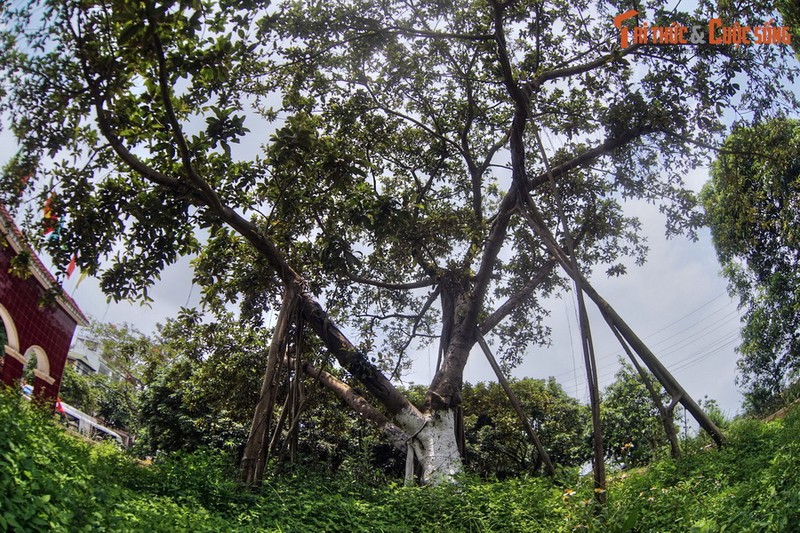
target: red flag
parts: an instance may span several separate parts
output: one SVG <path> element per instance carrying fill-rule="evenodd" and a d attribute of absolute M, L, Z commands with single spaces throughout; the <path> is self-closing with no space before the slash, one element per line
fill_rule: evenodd
<path fill-rule="evenodd" d="M 68 280 L 76 268 L 76 257 L 77 256 L 73 255 L 69 264 L 66 271 L 67 276 Z"/>

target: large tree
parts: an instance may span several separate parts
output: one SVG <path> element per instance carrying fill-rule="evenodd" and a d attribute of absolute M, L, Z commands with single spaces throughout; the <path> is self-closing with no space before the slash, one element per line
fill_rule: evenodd
<path fill-rule="evenodd" d="M 636 220 L 623 212 L 627 198 L 658 202 L 667 215 L 669 232 L 691 231 L 699 220 L 693 196 L 683 186 L 682 176 L 699 164 L 722 131 L 722 112 L 767 116 L 795 103 L 781 81 L 791 74 L 784 46 L 635 45 L 622 48 L 614 17 L 630 8 L 630 3 L 605 1 L 291 2 L 271 6 L 259 0 L 56 0 L 3 5 L 0 72 L 3 112 L 22 146 L 3 176 L 4 201 L 14 206 L 50 203 L 62 227 L 57 237 L 43 243 L 63 266 L 75 252 L 80 268 L 101 276 L 103 288 L 116 298 L 143 295 L 162 268 L 182 255 L 203 251 L 196 273 L 212 306 L 239 298 L 250 317 L 261 317 L 284 296 L 331 356 L 380 406 L 379 410 L 353 388 L 312 366 L 305 368 L 403 448 L 409 443 L 428 481 L 460 471 L 454 428 L 464 368 L 479 331 L 500 343 L 505 362 L 513 365 L 532 343 L 547 341 L 541 297 L 564 285 L 555 266 L 560 261 L 581 288 L 591 271 L 622 274 L 627 257 L 642 262 L 645 250 Z M 663 12 L 661 2 L 637 2 L 638 19 L 623 23 L 707 25 L 711 17 L 755 26 L 773 15 L 757 1 L 721 7 L 701 0 L 694 12 Z M 416 348 L 437 337 L 440 361 L 422 405 L 414 405 L 392 384 Z"/>
<path fill-rule="evenodd" d="M 603 409 L 604 435 L 607 439 L 607 456 L 627 466 L 639 466 L 648 463 L 658 456 L 659 450 L 666 447 L 668 441 L 660 410 L 645 386 L 641 378 L 631 365 L 623 364 L 622 368 L 616 373 L 614 382 L 603 390 Z M 668 423 L 674 426 L 676 416 L 670 412 L 671 418 Z M 668 398 L 661 398 L 662 404 L 669 404 Z M 650 381 L 654 381 L 653 376 L 647 376 Z"/>
<path fill-rule="evenodd" d="M 716 249 L 731 291 L 739 297 L 744 312 L 739 366 L 741 382 L 748 388 L 747 397 L 751 408 L 762 413 L 780 404 L 780 395 L 800 371 L 800 213 L 800 122 L 780 119 L 749 127 L 738 128 L 726 140 L 723 151 L 712 167 L 711 179 L 701 193 Z"/>
<path fill-rule="evenodd" d="M 463 388 L 466 450 L 465 459 L 470 470 L 482 476 L 500 478 L 532 474 L 542 470 L 542 459 L 522 428 L 516 415 L 509 407 L 505 393 L 499 384 L 482 382 L 474 385 L 465 384 Z M 531 424 L 535 429 L 550 457 L 556 463 L 563 466 L 581 466 L 591 457 L 591 448 L 588 444 L 590 427 L 587 407 L 568 395 L 552 377 L 547 381 L 526 378 L 519 380 L 513 380 L 510 385 L 519 399 Z"/>

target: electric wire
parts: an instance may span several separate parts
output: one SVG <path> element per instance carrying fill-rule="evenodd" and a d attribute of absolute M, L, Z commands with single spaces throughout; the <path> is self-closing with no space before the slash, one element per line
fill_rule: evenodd
<path fill-rule="evenodd" d="M 722 307 L 716 308 L 691 324 L 655 342 L 651 346 L 661 346 L 657 354 L 662 363 L 673 373 L 683 372 L 707 360 L 739 342 L 739 328 L 725 328 L 731 318 L 738 314 L 738 308 L 725 314 L 720 317 L 719 313 L 734 304 L 730 302 Z M 621 349 L 605 354 L 601 359 L 606 360 L 610 357 L 617 356 L 614 360 L 607 362 L 599 370 L 601 383 L 610 381 L 619 369 L 619 360 L 622 353 Z M 722 293 L 668 324 L 643 338 L 650 339 L 692 316 L 712 304 L 726 293 Z M 566 391 L 571 389 L 574 382 L 577 398 L 582 396 L 577 394 L 579 381 L 568 371 L 553 376 L 557 380 L 567 378 L 563 385 Z M 710 337 L 714 338 L 699 347 L 692 347 Z M 673 361 L 669 356 L 677 355 L 682 357 Z M 691 332 L 687 337 L 686 332 Z"/>
<path fill-rule="evenodd" d="M 730 303 L 722 307 L 705 316 L 694 323 L 679 330 L 667 337 L 658 341 L 649 343 L 652 349 L 660 346 L 667 340 L 682 334 L 696 327 L 706 320 L 712 318 L 727 307 L 734 304 Z M 663 327 L 652 333 L 643 337 L 643 340 L 651 339 L 657 334 L 687 318 L 718 298 L 710 300 L 693 311 L 685 315 L 680 319 L 674 321 L 667 326 Z M 610 364 L 613 364 L 618 356 L 622 354 L 621 349 L 616 349 L 601 356 L 598 360 L 606 360 L 613 358 Z M 691 337 L 695 336 L 699 333 L 710 328 L 715 324 L 722 322 L 739 312 L 734 310 L 701 330 L 692 334 Z M 660 357 L 664 355 L 666 350 L 671 350 L 683 342 L 686 336 L 677 342 L 662 347 L 657 350 Z M 556 379 L 567 377 L 569 375 L 569 371 L 554 375 Z M 608 368 L 609 364 L 606 364 L 599 368 Z"/>

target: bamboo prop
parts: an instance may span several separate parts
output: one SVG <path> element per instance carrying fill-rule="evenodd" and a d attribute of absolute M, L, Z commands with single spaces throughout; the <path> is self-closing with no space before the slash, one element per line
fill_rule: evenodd
<path fill-rule="evenodd" d="M 477 336 L 478 343 L 490 364 L 509 400 L 518 416 L 527 435 L 535 447 L 545 465 L 548 475 L 555 476 L 555 468 L 549 456 L 533 428 L 532 427 L 522 406 L 517 397 L 511 388 L 509 383 L 503 374 L 497 362 L 483 336 L 479 330 Z"/>
<path fill-rule="evenodd" d="M 269 350 L 267 365 L 262 383 L 259 400 L 255 408 L 249 435 L 242 458 L 242 480 L 246 485 L 257 486 L 262 481 L 267 459 L 267 444 L 269 430 L 275 398 L 275 377 L 285 346 L 286 336 L 291 318 L 295 313 L 298 303 L 296 290 L 289 284 L 285 289 L 281 307 L 273 333 Z"/>
<path fill-rule="evenodd" d="M 566 272 L 573 280 L 580 279 L 586 294 L 596 305 L 606 321 L 613 324 L 620 334 L 640 358 L 673 399 L 673 403 L 680 402 L 699 424 L 712 438 L 718 446 L 722 446 L 724 442 L 724 436 L 720 430 L 673 376 L 613 308 L 593 287 L 578 270 L 573 270 L 564 251 L 555 241 L 535 211 L 522 213 L 531 226 L 543 239 L 545 245 Z"/>
<path fill-rule="evenodd" d="M 597 374 L 596 359 L 589 320 L 583 293 L 582 281 L 578 278 L 573 278 L 575 293 L 578 304 L 581 341 L 589 391 L 593 431 L 593 469 L 595 497 L 599 504 L 604 504 L 606 500 L 605 456 L 603 442 L 600 407 L 599 385 Z M 571 267 L 576 271 L 580 270 L 574 250 L 574 241 L 570 231 L 561 196 L 537 127 L 534 124 L 533 131 L 541 157 L 544 163 L 550 186 L 555 200 L 556 208 L 560 223 L 562 225 Z M 520 187 L 518 183 L 523 210 L 536 211 L 527 187 Z"/>
<path fill-rule="evenodd" d="M 638 362 L 625 341 L 613 323 L 608 323 L 609 326 L 638 373 L 658 411 L 668 440 L 670 444 L 672 459 L 678 459 L 681 455 L 681 450 L 671 415 L 672 410 L 665 407 L 647 374 Z"/>

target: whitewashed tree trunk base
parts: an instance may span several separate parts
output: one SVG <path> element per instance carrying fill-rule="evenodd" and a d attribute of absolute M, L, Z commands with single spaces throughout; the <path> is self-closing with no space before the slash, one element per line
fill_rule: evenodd
<path fill-rule="evenodd" d="M 423 420 L 418 423 L 420 427 L 413 438 L 412 445 L 415 457 L 422 467 L 422 483 L 433 485 L 455 481 L 455 477 L 462 472 L 462 464 L 457 444 L 455 432 L 455 411 L 451 409 L 435 411 L 425 416 Z"/>

